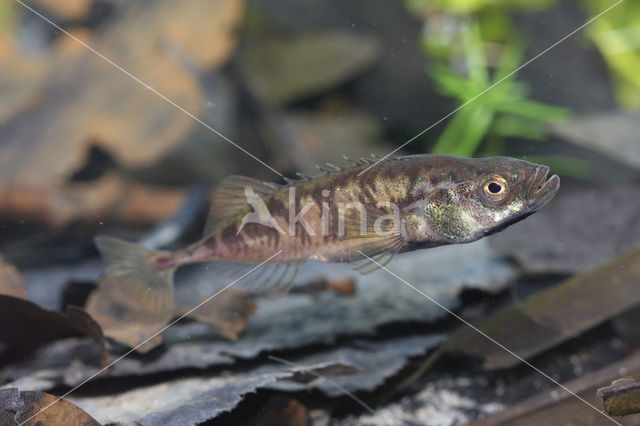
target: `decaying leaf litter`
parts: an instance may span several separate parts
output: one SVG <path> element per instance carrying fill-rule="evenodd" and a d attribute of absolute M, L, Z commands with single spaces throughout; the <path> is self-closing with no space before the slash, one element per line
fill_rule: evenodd
<path fill-rule="evenodd" d="M 212 141 L 212 135 L 63 36 L 54 37 L 34 55 L 26 55 L 15 33 L 3 31 L 0 53 L 16 64 L 3 70 L 0 85 L 11 88 L 0 109 L 3 164 L 0 197 L 2 219 L 0 285 L 3 294 L 1 390 L 2 416 L 34 415 L 21 400 L 50 402 L 56 396 L 78 385 L 164 324 L 144 320 L 131 307 L 117 315 L 88 304 L 89 314 L 79 308 L 95 295 L 102 268 L 90 241 L 97 232 L 174 247 L 197 239 L 207 196 L 191 204 L 189 185 L 203 178 L 219 179 L 232 172 L 273 180 L 230 146 Z M 260 425 L 259 407 L 276 416 L 295 411 L 299 424 L 332 420 L 337 424 L 460 424 L 503 411 L 503 419 L 570 419 L 602 422 L 602 417 L 566 394 L 556 400 L 554 386 L 493 347 L 468 353 L 469 346 L 484 348 L 485 341 L 462 345 L 462 351 L 450 350 L 468 331 L 439 308 L 382 270 L 363 277 L 348 267 L 311 264 L 301 270 L 290 293 L 279 299 L 265 299 L 232 287 L 132 355 L 121 360 L 51 409 L 51 420 L 76 415 L 87 421 L 151 424 L 250 421 Z M 383 55 L 393 45 L 380 33 L 352 34 L 308 16 L 312 33 L 288 22 L 287 15 L 272 17 L 261 5 L 213 1 L 205 12 L 199 2 L 186 2 L 184 14 L 172 13 L 168 2 L 144 2 L 139 5 L 83 3 L 67 10 L 41 1 L 37 6 L 62 22 L 78 22 L 64 27 L 221 131 L 261 154 L 271 150 L 273 163 L 287 172 L 309 171 L 314 163 L 387 152 L 382 135 L 388 136 L 387 118 L 377 118 L 387 88 L 374 82 L 401 71 Z M 540 327 L 539 339 L 521 347 L 506 330 L 488 333 L 594 404 L 602 404 L 594 391 L 621 377 L 633 375 L 637 360 L 637 334 L 633 333 L 633 290 L 639 281 L 633 249 L 638 246 L 638 203 L 631 195 L 639 180 L 634 158 L 633 143 L 619 146 L 592 145 L 612 159 L 596 163 L 597 182 L 572 181 L 546 209 L 490 240 L 402 255 L 389 265 L 391 271 L 469 320 L 520 316 L 528 329 Z M 176 317 L 227 284 L 201 266 L 181 272 L 176 289 Z M 294 56 L 315 71 L 339 62 L 331 73 L 300 73 L 300 80 L 277 82 L 283 61 L 270 64 L 265 55 L 270 58 Z M 397 27 L 404 18 L 414 37 L 419 33 L 400 6 L 377 5 L 379 26 Z M 586 303 L 594 301 L 603 290 L 612 302 L 589 321 L 563 328 Z M 558 284 L 546 290 L 558 308 L 546 314 L 528 308 L 527 293 Z M 558 139 L 590 148 L 585 136 L 569 128 L 552 130 Z M 598 155 L 556 141 L 559 150 L 592 159 Z M 87 15 L 95 7 L 112 7 L 110 13 L 97 14 L 105 24 L 95 27 Z M 430 93 L 428 82 L 423 75 L 408 92 Z M 371 414 L 344 393 L 354 392 L 375 410 Z M 425 115 L 444 116 L 437 106 L 421 112 L 417 126 L 423 125 Z M 577 288 L 565 303 L 560 289 L 571 282 Z M 434 353 L 442 353 L 434 366 L 415 378 Z M 411 127 L 411 113 L 387 117 Z M 482 364 L 501 358 L 498 371 L 484 371 Z M 278 25 L 298 35 L 292 38 L 271 32 Z M 357 6 L 348 6 L 342 11 L 358 22 Z M 214 13 L 220 25 L 196 25 Z M 345 83 L 353 85 L 349 96 L 336 96 Z M 69 154 L 53 165 L 51 150 Z M 181 208 L 192 211 L 186 220 L 173 215 Z M 251 18 L 257 11 L 270 18 L 259 23 Z M 361 55 L 349 55 L 344 46 L 357 46 Z M 295 367 L 269 359 L 270 354 L 294 363 Z M 139 109 L 157 121 L 137 120 Z M 276 395 L 291 398 L 287 404 L 274 403 Z M 408 46 L 397 56 L 416 57 Z M 142 17 L 150 25 L 130 26 Z M 169 220 L 149 235 L 149 227 Z M 217 40 L 203 49 L 201 39 Z M 401 94 L 407 82 L 399 81 L 397 91 Z M 28 150 L 19 142 L 33 140 Z M 304 55 L 317 49 L 325 55 Z M 632 424 L 632 416 L 617 421 Z"/>

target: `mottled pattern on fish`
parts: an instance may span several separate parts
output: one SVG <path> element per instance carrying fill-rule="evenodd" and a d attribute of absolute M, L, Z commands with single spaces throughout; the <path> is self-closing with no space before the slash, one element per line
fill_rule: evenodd
<path fill-rule="evenodd" d="M 248 204 L 213 233 L 187 250 L 183 255 L 175 254 L 175 261 L 231 260 L 242 262 L 260 262 L 276 251 L 283 250 L 276 261 L 281 262 L 310 259 L 329 261 L 343 261 L 360 257 L 356 250 L 362 246 L 362 234 L 346 229 L 347 236 L 339 235 L 339 206 L 356 202 L 368 207 L 368 226 L 372 225 L 377 209 L 382 215 L 391 213 L 385 203 L 393 203 L 400 211 L 402 237 L 407 243 L 399 250 L 469 241 L 486 234 L 477 232 L 498 224 L 495 219 L 500 220 L 526 207 L 520 204 L 528 194 L 527 180 L 546 168 L 509 158 L 473 159 L 455 159 L 445 156 L 423 155 L 396 158 L 384 161 L 361 174 L 370 164 L 364 163 L 283 185 L 272 195 L 267 194 L 262 197 L 268 209 L 285 233 L 258 223 L 247 223 L 237 235 L 243 217 L 253 209 Z M 513 207 L 504 213 L 474 206 L 471 199 L 465 199 L 484 176 L 492 176 L 498 170 L 512 181 L 510 189 L 516 195 L 509 200 Z M 295 215 L 309 202 L 312 207 L 302 215 L 313 232 L 309 232 L 297 221 L 294 234 L 289 236 L 290 206 L 290 187 L 295 189 Z M 422 215 L 429 215 L 433 221 L 430 227 L 421 231 L 410 228 L 413 220 Z M 359 212 L 354 209 L 344 209 L 346 217 L 359 224 Z M 323 230 L 323 204 L 328 226 Z"/>
<path fill-rule="evenodd" d="M 107 237 L 97 239 L 98 246 L 112 264 L 111 268 L 130 286 L 137 285 L 142 289 L 172 287 L 172 274 L 175 268 L 188 263 L 212 261 L 228 261 L 243 264 L 258 264 L 281 250 L 272 263 L 295 264 L 308 260 L 335 262 L 352 262 L 367 256 L 386 261 L 399 252 L 448 244 L 469 242 L 498 231 L 536 211 L 552 198 L 560 185 L 557 175 L 547 180 L 548 167 L 506 157 L 474 159 L 432 155 L 416 155 L 383 160 L 370 169 L 371 161 L 354 162 L 348 167 L 329 166 L 319 175 L 278 185 L 243 177 L 229 177 L 221 184 L 214 197 L 207 235 L 197 243 L 173 253 L 149 252 L 137 246 Z M 361 228 L 360 210 L 345 207 L 354 203 L 362 207 L 366 214 L 366 221 Z M 270 227 L 247 219 L 254 217 L 269 218 Z M 303 217 L 308 227 L 290 217 L 299 215 L 306 205 Z M 250 197 L 256 203 L 249 205 Z M 289 223 L 296 223 L 290 230 Z"/>
<path fill-rule="evenodd" d="M 346 219 L 357 214 L 356 210 L 346 208 L 351 203 L 360 203 L 364 206 L 376 206 L 380 203 L 389 202 L 399 205 L 404 205 L 412 199 L 408 194 L 415 185 L 415 178 L 419 179 L 416 167 L 409 167 L 404 171 L 396 163 L 403 160 L 385 162 L 360 176 L 357 175 L 369 165 L 354 166 L 342 171 L 327 172 L 308 180 L 302 180 L 282 187 L 274 194 L 264 200 L 270 212 L 286 234 L 281 234 L 276 230 L 257 223 L 249 223 L 236 235 L 243 216 L 251 210 L 250 206 L 239 212 L 233 220 L 217 233 L 206 238 L 203 244 L 211 248 L 212 252 L 228 259 L 253 262 L 259 262 L 265 254 L 283 250 L 278 261 L 290 261 L 308 258 L 329 261 L 342 261 L 356 254 L 353 249 L 359 245 L 358 238 L 352 235 L 339 235 L 339 205 L 343 205 Z M 301 221 L 296 222 L 293 235 L 289 236 L 290 208 L 290 188 L 295 188 L 295 215 L 299 214 L 304 205 L 312 205 L 302 216 L 312 232 L 308 232 Z M 323 204 L 325 209 L 324 216 L 329 218 L 324 226 L 323 215 Z M 412 161 L 405 161 L 408 167 Z"/>

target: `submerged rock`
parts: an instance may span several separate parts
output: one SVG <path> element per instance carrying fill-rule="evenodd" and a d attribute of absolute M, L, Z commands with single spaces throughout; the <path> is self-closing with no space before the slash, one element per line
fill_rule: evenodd
<path fill-rule="evenodd" d="M 554 124 L 550 126 L 551 133 L 569 142 L 595 151 L 636 169 L 640 171 L 640 144 L 638 140 L 638 134 L 640 134 L 640 113 L 610 112 L 577 118 L 567 123 Z"/>
<path fill-rule="evenodd" d="M 532 273 L 553 273 L 568 274 L 587 271 L 640 244 L 640 205 L 637 198 L 637 186 L 631 185 L 609 186 L 603 187 L 592 187 L 572 192 L 565 193 L 561 190 L 558 196 L 546 207 L 531 217 L 490 238 L 491 247 L 505 255 L 514 257 L 525 271 Z"/>
<path fill-rule="evenodd" d="M 361 73 L 372 65 L 380 55 L 379 47 L 376 41 L 368 37 L 348 32 L 331 31 L 313 34 L 299 34 L 293 37 L 262 36 L 249 39 L 239 55 L 239 64 L 251 88 L 271 104 L 283 104 L 321 93 L 326 90 L 343 84 Z"/>

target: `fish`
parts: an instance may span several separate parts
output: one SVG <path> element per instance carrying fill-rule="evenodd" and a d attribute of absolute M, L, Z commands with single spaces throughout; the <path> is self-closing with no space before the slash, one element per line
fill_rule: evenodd
<path fill-rule="evenodd" d="M 270 183 L 243 176 L 228 176 L 213 192 L 211 206 L 203 238 L 183 249 L 171 252 L 153 250 L 109 236 L 96 236 L 95 242 L 107 265 L 105 273 L 115 279 L 120 289 L 152 312 L 169 312 L 173 303 L 173 277 L 176 269 L 186 264 L 210 262 L 213 273 L 239 274 L 277 254 L 250 279 L 248 285 L 270 294 L 282 293 L 292 284 L 299 265 L 307 261 L 347 262 L 363 273 L 369 273 L 386 264 L 398 253 L 450 244 L 468 243 L 502 230 L 534 213 L 550 201 L 559 189 L 560 179 L 556 174 L 548 178 L 549 167 L 509 157 L 465 158 L 428 154 L 379 159 L 348 160 L 345 166 L 328 165 L 319 167 L 320 173 L 314 176 L 298 174 L 299 179 L 287 179 L 285 184 Z"/>

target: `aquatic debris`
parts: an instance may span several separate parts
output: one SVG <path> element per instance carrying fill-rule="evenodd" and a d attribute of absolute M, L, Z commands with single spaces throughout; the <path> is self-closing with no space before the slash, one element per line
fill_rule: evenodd
<path fill-rule="evenodd" d="M 615 380 L 609 386 L 598 389 L 597 394 L 602 398 L 605 410 L 610 416 L 625 416 L 631 414 L 640 413 L 640 376 L 633 376 Z"/>
<path fill-rule="evenodd" d="M 498 342 L 508 342 L 507 347 L 522 358 L 528 359 L 597 325 L 640 304 L 640 293 L 637 286 L 640 281 L 640 249 L 636 249 L 617 258 L 607 264 L 588 273 L 570 278 L 551 288 L 536 294 L 520 304 L 507 308 L 479 321 L 477 327 Z M 518 365 L 521 361 L 482 335 L 464 326 L 439 349 L 438 353 L 459 353 L 484 359 L 484 368 L 491 369 L 510 368 Z"/>
<path fill-rule="evenodd" d="M 498 413 L 477 420 L 469 424 L 469 426 L 496 426 L 557 424 L 566 425 L 591 425 L 614 424 L 608 421 L 602 412 L 588 408 L 583 401 L 566 391 L 545 389 L 517 403 Z M 595 406 L 599 405 L 597 393 L 612 380 L 620 375 L 620 371 L 640 371 L 640 356 L 633 354 L 595 371 L 586 373 L 572 380 L 565 382 L 565 386 L 585 401 Z M 616 421 L 624 425 L 639 425 L 640 415 L 632 415 L 623 419 L 617 418 Z"/>
<path fill-rule="evenodd" d="M 299 34 L 293 38 L 288 36 L 278 38 L 266 35 L 260 37 L 248 38 L 246 47 L 239 52 L 239 63 L 242 71 L 253 90 L 270 104 L 285 104 L 306 97 L 312 96 L 349 81 L 372 65 L 381 55 L 380 47 L 375 39 L 350 32 L 338 31 L 330 31 L 316 34 Z"/>
<path fill-rule="evenodd" d="M 0 255 L 0 294 L 9 295 L 21 298 L 26 298 L 27 292 L 24 282 L 18 270 L 12 265 L 5 262 Z"/>
<path fill-rule="evenodd" d="M 562 194 L 545 208 L 528 220 L 515 225 L 510 232 L 496 234 L 489 239 L 490 245 L 496 250 L 506 256 L 516 259 L 521 268 L 530 274 L 546 274 L 555 273 L 562 274 L 583 273 L 603 264 L 617 256 L 640 245 L 640 227 L 638 223 L 640 216 L 640 204 L 635 196 L 629 196 L 638 192 L 637 184 L 607 184 L 603 186 L 591 186 Z M 609 206 L 615 206 L 615 214 L 610 214 Z"/>
<path fill-rule="evenodd" d="M 287 366 L 275 361 L 247 370 L 243 370 L 217 375 L 201 372 L 190 377 L 177 376 L 173 379 L 155 384 L 143 385 L 116 395 L 96 395 L 76 396 L 70 400 L 93 415 L 103 423 L 118 422 L 136 422 L 141 425 L 176 424 L 198 424 L 233 409 L 248 394 L 264 389 L 272 389 L 289 392 L 317 389 L 331 397 L 343 396 L 344 392 L 325 380 L 318 379 L 312 372 L 325 376 L 350 392 L 372 391 L 405 366 L 411 357 L 422 355 L 441 342 L 445 336 L 434 335 L 430 336 L 412 336 L 380 342 L 370 341 L 361 341 L 336 349 L 330 349 L 308 356 L 294 358 L 294 362 L 302 366 Z"/>
<path fill-rule="evenodd" d="M 237 39 L 235 29 L 243 15 L 244 0 L 213 2 L 190 0 L 181 2 L 180 13 L 175 13 L 175 3 L 168 0 L 159 0 L 151 3 L 123 2 L 114 5 L 116 18 L 94 33 L 88 44 L 123 69 L 144 81 L 144 86 L 128 77 L 84 47 L 62 36 L 65 46 L 74 45 L 74 50 L 58 48 L 59 44 L 53 43 L 50 49 L 36 55 L 24 53 L 19 48 L 0 51 L 2 89 L 9 88 L 13 96 L 3 97 L 0 101 L 0 181 L 20 186 L 47 187 L 62 183 L 82 167 L 90 147 L 97 146 L 112 155 L 117 163 L 126 167 L 147 166 L 182 145 L 197 124 L 193 119 L 149 90 L 153 88 L 199 117 L 205 107 L 205 96 L 198 74 L 203 70 L 211 71 L 226 62 L 234 51 Z M 30 56 L 46 57 L 47 61 L 33 61 Z M 141 121 L 139 111 L 144 111 L 147 119 Z M 52 152 L 65 154 L 52 157 Z M 14 92 L 14 84 L 22 89 Z"/>
<path fill-rule="evenodd" d="M 550 125 L 550 130 L 554 135 L 577 145 L 585 147 L 604 155 L 640 171 L 640 145 L 637 138 L 640 128 L 640 116 L 636 113 L 629 113 L 614 111 L 579 117 L 567 123 L 555 124 Z"/>
<path fill-rule="evenodd" d="M 67 337 L 80 336 L 87 336 L 92 338 L 103 347 L 102 362 L 106 362 L 108 355 L 106 351 L 108 344 L 102 333 L 100 326 L 86 311 L 79 307 L 69 306 L 65 313 L 46 310 L 30 301 L 6 295 L 0 295 L 0 342 L 6 345 L 0 353 L 0 365 L 22 356 L 51 341 Z"/>
<path fill-rule="evenodd" d="M 179 189 L 170 189 L 139 184 L 114 174 L 108 174 L 96 181 L 86 182 L 67 183 L 50 187 L 13 185 L 5 183 L 0 185 L 0 218 L 7 219 L 19 217 L 27 223 L 43 223 L 57 229 L 75 223 L 94 225 L 101 223 L 124 223 L 132 225 L 143 225 L 155 224 L 165 219 L 180 207 L 187 197 L 186 191 Z"/>
<path fill-rule="evenodd" d="M 0 389 L 0 424 L 5 426 L 20 425 L 34 426 L 63 424 L 79 426 L 101 426 L 96 420 L 84 411 L 68 401 L 47 393 L 30 391 L 24 391 L 20 392 L 14 388 Z"/>

